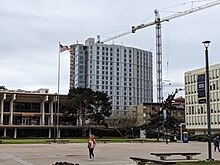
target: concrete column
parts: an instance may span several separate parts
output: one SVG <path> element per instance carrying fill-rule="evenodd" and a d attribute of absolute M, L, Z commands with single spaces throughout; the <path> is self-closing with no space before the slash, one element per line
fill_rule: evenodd
<path fill-rule="evenodd" d="M 49 129 L 49 133 L 48 138 L 51 138 L 51 129 Z"/>
<path fill-rule="evenodd" d="M 14 137 L 16 140 L 17 136 L 17 128 L 15 128 L 14 131 Z"/>
<path fill-rule="evenodd" d="M 48 96 L 46 96 L 42 99 L 41 106 L 41 116 L 42 114 L 41 119 L 41 123 L 40 121 L 41 125 L 45 125 L 45 102 L 48 101 Z"/>
<path fill-rule="evenodd" d="M 43 100 L 41 103 L 41 116 L 42 114 L 41 119 L 41 123 L 40 121 L 41 125 L 45 125 L 45 105 L 44 107 L 45 102 Z"/>
<path fill-rule="evenodd" d="M 53 102 L 54 104 L 53 100 L 52 103 L 51 101 L 49 105 L 50 109 L 50 125 L 51 125 L 55 124 L 53 122 Z"/>
<path fill-rule="evenodd" d="M 7 134 L 7 130 L 8 129 L 4 128 L 4 133 L 3 137 L 6 138 Z"/>
<path fill-rule="evenodd" d="M 13 103 L 15 99 L 16 101 L 16 94 L 13 94 L 11 99 L 10 102 L 10 112 L 9 125 L 13 125 Z"/>
<path fill-rule="evenodd" d="M 6 98 L 6 94 L 4 94 L 1 100 L 1 114 L 0 121 L 0 125 L 3 125 L 3 121 L 4 111 L 4 101 Z"/>

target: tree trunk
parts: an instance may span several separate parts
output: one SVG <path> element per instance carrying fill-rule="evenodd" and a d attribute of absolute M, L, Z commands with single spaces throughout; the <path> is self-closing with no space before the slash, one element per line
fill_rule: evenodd
<path fill-rule="evenodd" d="M 123 136 L 123 135 L 120 130 L 119 131 L 116 127 L 115 130 L 119 133 L 122 138 Z"/>
<path fill-rule="evenodd" d="M 158 129 L 157 140 L 157 142 L 159 142 L 160 134 L 160 126 Z"/>

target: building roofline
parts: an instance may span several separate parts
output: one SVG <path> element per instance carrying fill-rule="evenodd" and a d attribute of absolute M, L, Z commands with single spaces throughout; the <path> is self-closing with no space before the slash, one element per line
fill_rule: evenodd
<path fill-rule="evenodd" d="M 201 67 L 196 69 L 190 70 L 185 72 L 184 74 L 188 74 L 192 72 L 200 72 L 200 70 L 205 69 L 205 65 L 204 67 Z M 214 64 L 209 66 L 210 68 L 214 68 L 214 67 L 219 65 L 220 68 L 220 63 L 216 64 Z M 204 71 L 205 73 L 205 70 Z"/>

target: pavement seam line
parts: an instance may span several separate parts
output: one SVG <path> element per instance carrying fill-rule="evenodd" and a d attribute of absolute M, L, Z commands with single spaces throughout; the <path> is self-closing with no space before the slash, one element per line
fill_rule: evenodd
<path fill-rule="evenodd" d="M 6 153 L 2 153 L 3 156 L 4 154 L 4 156 L 9 158 L 23 165 L 34 165 L 31 163 L 26 161 L 12 155 Z"/>

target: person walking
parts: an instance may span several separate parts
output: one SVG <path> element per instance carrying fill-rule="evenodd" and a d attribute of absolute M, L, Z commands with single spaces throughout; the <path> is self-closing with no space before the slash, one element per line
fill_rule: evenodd
<path fill-rule="evenodd" d="M 89 156 L 89 160 L 94 160 L 95 155 L 94 154 L 94 149 L 96 145 L 96 141 L 93 134 L 91 134 L 88 140 L 88 144 Z"/>
<path fill-rule="evenodd" d="M 220 140 L 220 139 L 218 135 L 217 137 L 213 139 L 214 145 L 214 149 L 215 153 L 217 148 L 220 153 L 220 150 L 219 146 Z"/>

